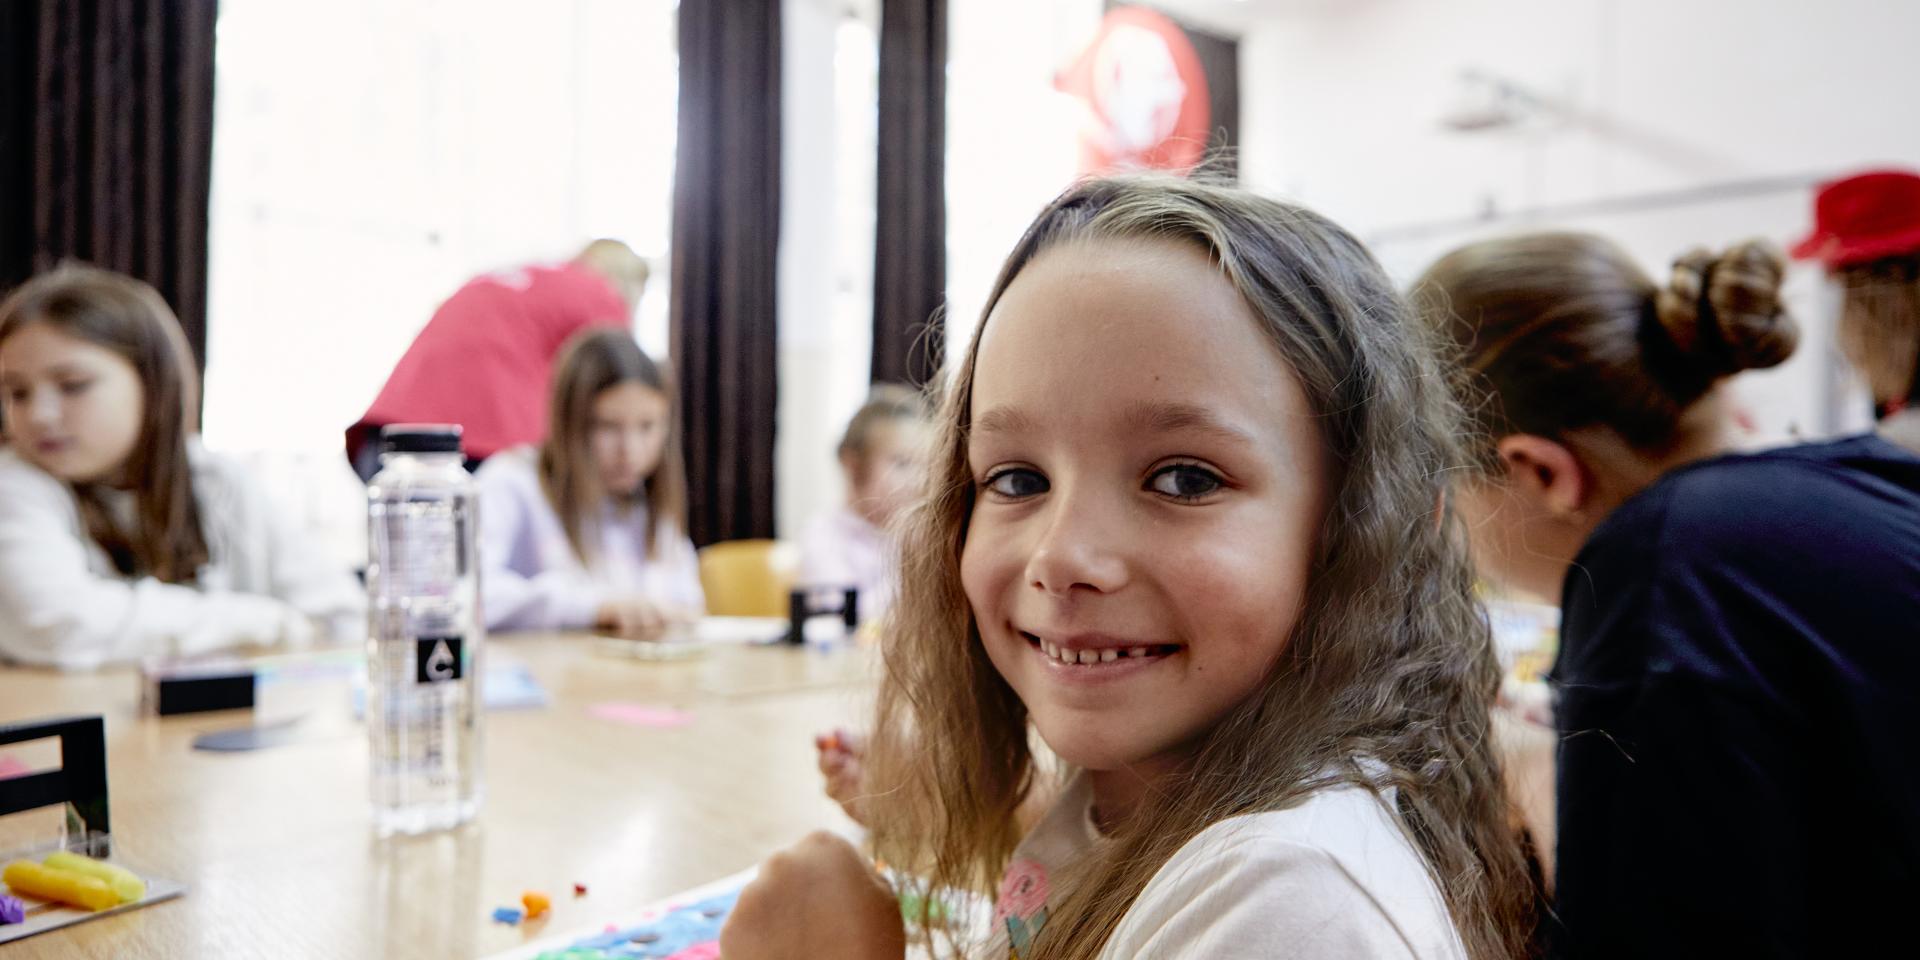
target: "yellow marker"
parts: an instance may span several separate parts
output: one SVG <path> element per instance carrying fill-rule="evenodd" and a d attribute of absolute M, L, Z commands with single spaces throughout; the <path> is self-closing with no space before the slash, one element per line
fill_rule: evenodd
<path fill-rule="evenodd" d="M 44 858 L 43 863 L 47 867 L 98 879 L 106 883 L 117 895 L 123 903 L 137 902 L 145 896 L 145 883 L 136 875 L 124 868 L 70 852 L 61 851 L 50 854 Z"/>
<path fill-rule="evenodd" d="M 9 863 L 0 877 L 14 893 L 65 903 L 96 911 L 115 906 L 120 902 L 118 895 L 103 881 L 96 878 L 54 869 L 29 861 L 20 860 Z"/>

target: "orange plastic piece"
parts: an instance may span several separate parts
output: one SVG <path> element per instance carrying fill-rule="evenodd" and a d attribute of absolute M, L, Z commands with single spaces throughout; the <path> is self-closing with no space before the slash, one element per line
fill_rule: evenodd
<path fill-rule="evenodd" d="M 522 896 L 521 901 L 526 909 L 526 915 L 529 920 L 546 914 L 552 905 L 550 899 L 546 894 L 535 891 L 525 891 Z"/>

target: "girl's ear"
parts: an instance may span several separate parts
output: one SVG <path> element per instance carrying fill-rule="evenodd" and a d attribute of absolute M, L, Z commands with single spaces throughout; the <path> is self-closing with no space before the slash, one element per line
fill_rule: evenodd
<path fill-rule="evenodd" d="M 1514 494 L 1532 502 L 1549 514 L 1559 517 L 1570 517 L 1585 511 L 1596 489 L 1593 479 L 1573 451 L 1558 441 L 1531 434 L 1515 434 L 1501 438 L 1496 447 L 1508 487 Z"/>

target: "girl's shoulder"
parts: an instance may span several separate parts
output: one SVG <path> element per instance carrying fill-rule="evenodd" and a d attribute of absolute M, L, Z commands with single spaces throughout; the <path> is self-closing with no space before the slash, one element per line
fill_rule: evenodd
<path fill-rule="evenodd" d="M 71 499 L 71 495 L 65 483 L 30 463 L 10 446 L 0 446 L 0 498 L 12 502 L 28 502 L 44 500 L 62 501 Z"/>
<path fill-rule="evenodd" d="M 27 461 L 10 447 L 0 446 L 0 518 L 11 524 L 26 523 L 36 529 L 44 529 L 45 524 L 56 524 L 77 536 L 81 533 L 78 504 L 71 489 L 62 481 Z"/>
<path fill-rule="evenodd" d="M 1348 784 L 1318 789 L 1296 806 L 1235 817 L 1214 824 L 1196 836 L 1174 859 L 1228 849 L 1239 850 L 1237 856 L 1250 862 L 1270 860 L 1299 864 L 1310 863 L 1336 864 L 1361 885 L 1397 884 L 1412 880 L 1423 890 L 1432 888 L 1421 858 L 1386 797 L 1359 786 Z"/>
<path fill-rule="evenodd" d="M 849 506 L 842 504 L 815 515 L 802 531 L 801 542 L 804 548 L 811 550 L 837 549 L 850 542 L 860 539 L 861 528 L 867 524 Z"/>
<path fill-rule="evenodd" d="M 1913 555 L 1920 516 L 1920 458 L 1881 438 L 1868 435 L 1719 456 L 1673 469 L 1610 513 L 1589 537 L 1577 561 L 1580 566 L 1613 565 L 1659 581 L 1706 569 L 1720 577 L 1729 566 L 1775 583 L 1808 575 L 1793 557 L 1827 554 L 1826 545 L 1841 539 L 1850 544 L 1840 568 L 1828 563 L 1818 573 L 1831 579 L 1847 565 L 1875 569 Z M 1849 572 L 1838 579 L 1856 580 Z"/>
<path fill-rule="evenodd" d="M 540 449 L 535 445 L 528 444 L 509 448 L 498 452 L 484 460 L 478 469 L 477 473 L 483 472 L 537 475 Z"/>
<path fill-rule="evenodd" d="M 186 451 L 193 492 L 202 510 L 202 522 L 210 526 L 247 526 L 264 522 L 263 513 L 269 509 L 267 489 L 252 467 L 241 458 L 207 449 L 197 438 L 189 438 Z"/>
<path fill-rule="evenodd" d="M 486 459 L 475 472 L 475 484 L 485 487 L 522 491 L 531 490 L 537 492 L 540 487 L 538 457 L 540 452 L 536 446 L 527 445 L 501 451 Z"/>
<path fill-rule="evenodd" d="M 214 483 L 240 488 L 253 486 L 252 471 L 242 459 L 207 449 L 197 438 L 190 438 L 187 443 L 187 458 L 190 472 L 196 485 Z"/>
<path fill-rule="evenodd" d="M 1465 955 L 1442 894 L 1393 809 L 1380 795 L 1354 785 L 1321 789 L 1294 807 L 1234 817 L 1212 825 L 1191 839 L 1155 874 L 1110 942 L 1153 956 L 1157 945 L 1206 943 L 1206 951 L 1182 955 L 1253 955 L 1246 951 L 1287 950 L 1302 956 L 1392 956 L 1453 959 Z"/>

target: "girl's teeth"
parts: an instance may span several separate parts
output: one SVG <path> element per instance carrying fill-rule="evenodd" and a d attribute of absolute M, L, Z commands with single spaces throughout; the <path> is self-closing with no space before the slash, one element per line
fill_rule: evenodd
<path fill-rule="evenodd" d="M 1142 646 L 1123 648 L 1109 648 L 1098 650 L 1085 649 L 1076 651 L 1067 650 L 1043 640 L 1038 643 L 1039 648 L 1048 656 L 1057 661 L 1069 665 L 1085 665 L 1111 663 L 1123 659 L 1149 657 L 1152 652 L 1152 647 Z"/>

